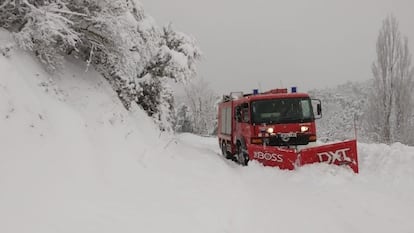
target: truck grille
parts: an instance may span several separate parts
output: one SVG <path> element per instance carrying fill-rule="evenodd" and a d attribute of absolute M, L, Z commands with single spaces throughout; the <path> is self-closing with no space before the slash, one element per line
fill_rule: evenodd
<path fill-rule="evenodd" d="M 286 139 L 282 139 L 280 136 L 276 136 L 265 138 L 264 139 L 265 144 L 271 146 L 281 146 L 300 145 L 307 145 L 309 142 L 309 135 L 297 135 L 297 137 L 290 137 L 287 141 Z"/>

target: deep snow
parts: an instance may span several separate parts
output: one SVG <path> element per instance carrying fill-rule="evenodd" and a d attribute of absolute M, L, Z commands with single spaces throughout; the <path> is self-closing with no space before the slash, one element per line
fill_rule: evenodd
<path fill-rule="evenodd" d="M 414 233 L 414 168 L 414 148 L 398 144 L 391 145 L 359 144 L 360 174 L 356 175 L 344 168 L 322 164 L 306 166 L 294 171 L 283 171 L 253 163 L 244 168 L 222 158 L 215 138 L 198 137 L 190 134 L 172 135 L 160 133 L 149 118 L 137 107 L 131 112 L 125 111 L 108 84 L 97 73 L 74 61 L 67 61 L 65 70 L 54 76 L 45 73 L 32 56 L 15 48 L 8 57 L 0 55 L 0 232 L 11 233 L 34 232 L 44 233 L 69 232 L 181 232 L 304 232 L 309 233 L 334 232 L 395 232 Z M 0 31 L 0 45 L 10 44 L 9 34 Z"/>

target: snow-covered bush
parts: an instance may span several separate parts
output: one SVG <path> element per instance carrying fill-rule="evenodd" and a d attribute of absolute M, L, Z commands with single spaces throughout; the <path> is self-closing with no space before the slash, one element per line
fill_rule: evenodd
<path fill-rule="evenodd" d="M 147 112 L 149 116 L 152 116 L 158 112 L 158 105 L 159 107 L 161 101 L 160 99 L 160 95 L 162 87 L 161 82 L 159 79 L 148 78 L 144 80 L 142 80 L 139 84 L 139 89 L 137 92 L 137 102 L 139 102 L 143 109 Z"/>
<path fill-rule="evenodd" d="M 139 81 L 139 87 L 137 93 L 137 101 L 148 114 L 150 116 L 155 120 L 163 131 L 172 131 L 175 123 L 174 110 L 174 100 L 171 89 L 165 84 L 162 79 L 158 78 L 151 78 L 148 76 Z"/>

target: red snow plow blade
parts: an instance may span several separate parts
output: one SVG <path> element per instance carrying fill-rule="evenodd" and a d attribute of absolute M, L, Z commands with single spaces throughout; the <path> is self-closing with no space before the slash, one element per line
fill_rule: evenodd
<path fill-rule="evenodd" d="M 346 141 L 308 148 L 298 151 L 291 149 L 284 149 L 270 146 L 254 145 L 249 145 L 248 149 L 249 159 L 252 160 L 256 160 L 267 166 L 276 166 L 282 169 L 287 169 L 291 170 L 303 165 L 315 163 L 324 163 L 351 167 L 350 168 L 356 173 L 358 173 L 358 158 L 357 153 L 356 140 L 350 140 Z"/>

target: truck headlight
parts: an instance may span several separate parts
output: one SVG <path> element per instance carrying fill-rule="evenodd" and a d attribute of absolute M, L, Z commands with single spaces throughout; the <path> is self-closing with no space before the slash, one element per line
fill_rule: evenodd
<path fill-rule="evenodd" d="M 309 127 L 305 126 L 301 126 L 301 132 L 304 133 L 302 132 L 307 132 L 309 129 Z"/>
<path fill-rule="evenodd" d="M 267 131 L 270 135 L 271 134 L 274 132 L 274 129 L 272 128 L 268 128 Z"/>

